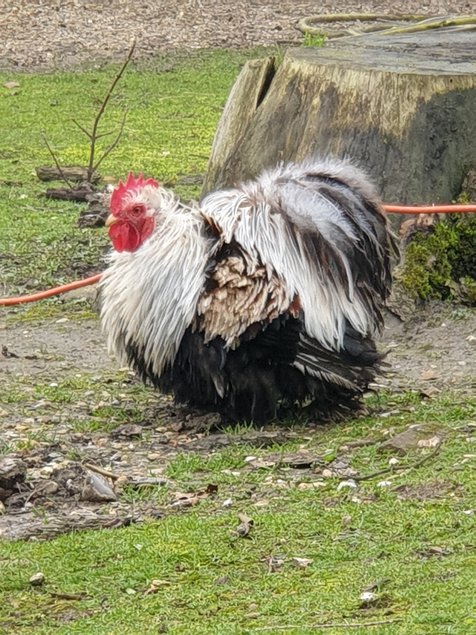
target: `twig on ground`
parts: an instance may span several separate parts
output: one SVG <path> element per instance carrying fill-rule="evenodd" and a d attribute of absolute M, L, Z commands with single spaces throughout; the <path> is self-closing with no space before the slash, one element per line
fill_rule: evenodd
<path fill-rule="evenodd" d="M 322 623 L 307 625 L 305 626 L 306 630 L 311 629 L 321 629 L 340 628 L 344 629 L 349 628 L 360 628 L 377 626 L 395 623 L 401 621 L 401 618 L 390 619 L 368 622 L 332 623 Z M 283 626 L 261 627 L 254 629 L 255 632 L 260 631 L 296 630 L 302 628 L 302 625 L 287 625 Z"/>
<path fill-rule="evenodd" d="M 351 477 L 355 481 L 362 481 L 369 480 L 373 478 L 395 472 L 400 471 L 415 469 L 419 467 L 428 461 L 436 456 L 440 450 L 442 446 L 442 442 L 440 442 L 435 448 L 432 452 L 424 456 L 417 461 L 411 464 L 391 466 L 375 472 L 365 475 L 360 476 L 358 475 Z"/>
<path fill-rule="evenodd" d="M 120 475 L 118 475 L 105 469 L 90 463 L 86 463 L 82 465 L 88 469 L 101 475 L 111 479 L 112 480 L 116 480 L 120 478 Z"/>

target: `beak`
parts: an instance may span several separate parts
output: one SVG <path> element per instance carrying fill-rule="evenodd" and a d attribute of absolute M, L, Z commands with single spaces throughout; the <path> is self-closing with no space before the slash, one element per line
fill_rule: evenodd
<path fill-rule="evenodd" d="M 109 227 L 118 221 L 118 218 L 112 214 L 110 214 L 107 218 L 105 222 L 105 226 L 108 227 Z"/>

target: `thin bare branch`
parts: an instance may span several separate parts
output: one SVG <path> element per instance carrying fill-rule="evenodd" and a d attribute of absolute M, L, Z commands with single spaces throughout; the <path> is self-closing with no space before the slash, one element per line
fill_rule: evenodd
<path fill-rule="evenodd" d="M 91 133 L 76 120 L 74 119 L 72 119 L 73 123 L 74 123 L 91 141 L 92 137 Z"/>
<path fill-rule="evenodd" d="M 429 454 L 425 455 L 417 461 L 413 463 L 409 464 L 392 466 L 369 474 L 360 476 L 358 475 L 351 477 L 355 481 L 363 481 L 372 479 L 378 476 L 381 476 L 389 473 L 393 473 L 398 471 L 409 470 L 414 469 L 419 467 L 436 456 L 439 452 L 441 448 L 443 443 L 440 441 L 433 451 Z"/>
<path fill-rule="evenodd" d="M 111 479 L 112 480 L 116 480 L 120 478 L 120 475 L 114 473 L 99 466 L 90 463 L 86 463 L 85 462 L 84 467 L 101 475 Z"/>
<path fill-rule="evenodd" d="M 110 135 L 113 134 L 114 131 L 107 131 L 109 132 L 102 133 L 97 135 L 96 138 L 98 140 L 102 138 Z"/>
<path fill-rule="evenodd" d="M 46 134 L 42 131 L 42 136 L 46 146 L 49 152 L 53 159 L 62 179 L 67 185 L 70 189 L 74 189 L 70 182 L 65 175 L 56 155 L 49 143 Z"/>
<path fill-rule="evenodd" d="M 112 144 L 107 148 L 95 164 L 94 164 L 92 173 L 97 170 L 99 166 L 102 162 L 112 151 L 117 145 L 119 141 L 122 136 L 127 116 L 128 112 L 127 109 L 124 113 L 119 132 Z"/>
<path fill-rule="evenodd" d="M 124 63 L 119 71 L 116 75 L 101 105 L 93 123 L 91 134 L 91 143 L 88 170 L 89 178 L 91 177 L 95 169 L 95 156 L 96 142 L 98 137 L 97 132 L 100 121 L 115 87 L 121 78 L 127 67 L 131 59 L 135 49 L 136 43 L 134 40 L 129 50 L 128 54 Z M 115 143 L 106 152 L 96 164 L 96 169 L 99 164 L 115 146 L 119 140 L 122 130 Z"/>
<path fill-rule="evenodd" d="M 305 630 L 329 629 L 340 628 L 340 629 L 363 628 L 384 625 L 394 623 L 401 621 L 401 618 L 393 618 L 384 620 L 361 622 L 333 623 L 323 623 L 306 625 Z M 284 630 L 288 631 L 301 629 L 303 625 L 287 625 L 283 626 L 263 627 L 254 628 L 254 632 L 258 632 L 271 631 L 275 632 L 279 630 Z"/>

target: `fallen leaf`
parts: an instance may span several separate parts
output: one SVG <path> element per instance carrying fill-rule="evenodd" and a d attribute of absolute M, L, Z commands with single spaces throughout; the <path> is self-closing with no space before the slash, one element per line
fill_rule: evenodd
<path fill-rule="evenodd" d="M 196 494 L 190 493 L 183 493 L 177 492 L 174 496 L 175 500 L 172 504 L 172 506 L 177 507 L 185 507 L 192 506 L 198 503 L 200 499 Z"/>
<path fill-rule="evenodd" d="M 229 584 L 230 580 L 230 577 L 226 575 L 222 575 L 224 576 L 221 576 L 214 581 L 214 584 L 217 586 L 223 586 Z"/>
<path fill-rule="evenodd" d="M 169 586 L 171 583 L 170 581 L 158 579 L 153 579 L 150 584 L 148 588 L 144 591 L 144 595 L 150 595 L 155 593 L 161 588 L 165 586 Z"/>
<path fill-rule="evenodd" d="M 424 380 L 429 381 L 435 380 L 439 378 L 439 374 L 433 369 L 429 369 L 425 371 L 423 371 L 420 375 L 420 379 Z"/>
<path fill-rule="evenodd" d="M 299 483 L 298 488 L 300 490 L 307 490 L 320 488 L 325 487 L 328 485 L 322 481 L 315 481 L 313 482 L 305 482 Z"/>
<path fill-rule="evenodd" d="M 291 560 L 292 564 L 299 568 L 306 568 L 313 563 L 313 560 L 308 558 L 298 557 L 293 557 Z"/>
<path fill-rule="evenodd" d="M 120 426 L 111 432 L 111 436 L 115 438 L 137 438 L 142 436 L 144 430 L 142 426 L 135 424 L 125 424 Z"/>
<path fill-rule="evenodd" d="M 238 514 L 238 518 L 240 521 L 240 523 L 236 529 L 235 532 L 238 536 L 243 538 L 249 536 L 252 527 L 254 523 L 253 519 L 249 517 L 245 514 Z"/>
<path fill-rule="evenodd" d="M 263 560 L 267 565 L 268 569 L 268 573 L 271 573 L 276 571 L 284 565 L 285 559 L 283 556 L 271 556 L 269 557 L 263 558 Z"/>
<path fill-rule="evenodd" d="M 442 441 L 441 437 L 435 435 L 435 436 L 432 437 L 427 439 L 420 439 L 417 444 L 418 447 L 427 448 L 433 448 L 439 446 Z"/>
<path fill-rule="evenodd" d="M 449 548 L 445 547 L 433 546 L 429 546 L 418 551 L 418 554 L 423 557 L 429 557 L 436 556 L 441 557 L 449 555 L 453 551 Z"/>
<path fill-rule="evenodd" d="M 342 481 L 338 484 L 337 491 L 339 491 L 345 488 L 353 488 L 353 489 L 357 488 L 357 484 L 354 479 L 350 479 L 348 480 Z"/>

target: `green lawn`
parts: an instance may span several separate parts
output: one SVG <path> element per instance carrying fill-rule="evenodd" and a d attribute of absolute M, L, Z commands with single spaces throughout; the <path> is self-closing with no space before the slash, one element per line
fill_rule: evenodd
<path fill-rule="evenodd" d="M 154 633 L 226 635 L 248 633 L 467 634 L 476 633 L 474 428 L 476 400 L 443 393 L 429 400 L 412 392 L 404 395 L 381 394 L 368 399 L 374 415 L 354 422 L 317 428 L 296 426 L 297 440 L 264 449 L 236 444 L 210 453 L 176 456 L 165 469 L 171 484 L 147 493 L 164 509 L 165 518 L 121 529 L 69 534 L 48 542 L 0 542 L 0 632 L 20 634 L 97 634 L 112 635 Z M 0 295 L 10 295 L 65 282 L 95 269 L 108 242 L 104 230 L 80 230 L 75 226 L 80 207 L 38 197 L 46 187 L 35 179 L 34 166 L 52 163 L 40 134 L 44 130 L 63 164 L 86 163 L 88 144 L 71 120 L 88 125 L 116 70 L 107 67 L 94 71 L 37 75 L 0 74 L 0 268 Z M 129 69 L 118 87 L 104 122 L 105 132 L 117 125 L 126 106 L 129 112 L 123 140 L 102 166 L 102 174 L 120 178 L 133 169 L 172 183 L 179 176 L 204 173 L 215 128 L 230 87 L 248 53 L 226 51 L 160 59 L 154 66 Z M 74 404 L 92 399 L 104 389 L 98 374 L 113 393 L 121 379 L 93 369 L 90 377 L 58 379 L 55 386 L 41 378 L 13 378 L 8 388 L 1 387 L 0 406 L 14 407 L 20 416 L 31 416 L 25 405 L 46 396 L 64 416 L 63 424 L 73 430 L 112 429 L 126 420 L 139 421 L 141 409 L 149 406 L 150 392 L 133 384 L 119 386 L 130 406 L 98 410 L 87 420 L 76 421 Z M 399 432 L 414 423 L 425 423 L 446 434 L 440 451 L 421 465 L 415 465 L 433 450 L 421 447 L 398 459 L 398 470 L 360 481 L 357 488 L 338 487 L 345 477 L 322 477 L 318 469 L 297 470 L 282 465 L 278 459 L 305 447 L 326 463 L 344 457 L 360 477 L 389 469 L 390 454 L 378 452 L 378 440 L 386 431 Z M 92 317 L 90 305 L 62 299 L 0 312 L 0 321 L 47 320 L 51 316 Z M 210 483 L 219 489 L 190 508 L 179 509 L 173 505 L 175 492 L 203 492 Z M 240 513 L 254 519 L 249 536 L 241 537 L 236 533 Z M 272 461 L 261 468 L 250 468 L 249 455 Z M 41 570 L 46 583 L 31 588 L 29 577 Z M 369 436 L 375 441 L 362 447 L 344 444 Z M 0 433 L 0 454 L 28 449 L 4 445 Z M 183 197 L 198 196 L 198 188 L 178 187 Z M 374 584 L 374 598 L 368 604 L 359 596 Z M 19 82 L 18 89 L 1 88 L 9 81 Z M 302 568 L 292 558 L 309 559 Z M 137 493 L 126 491 L 123 495 L 133 501 Z M 230 431 L 239 437 L 245 428 Z"/>

